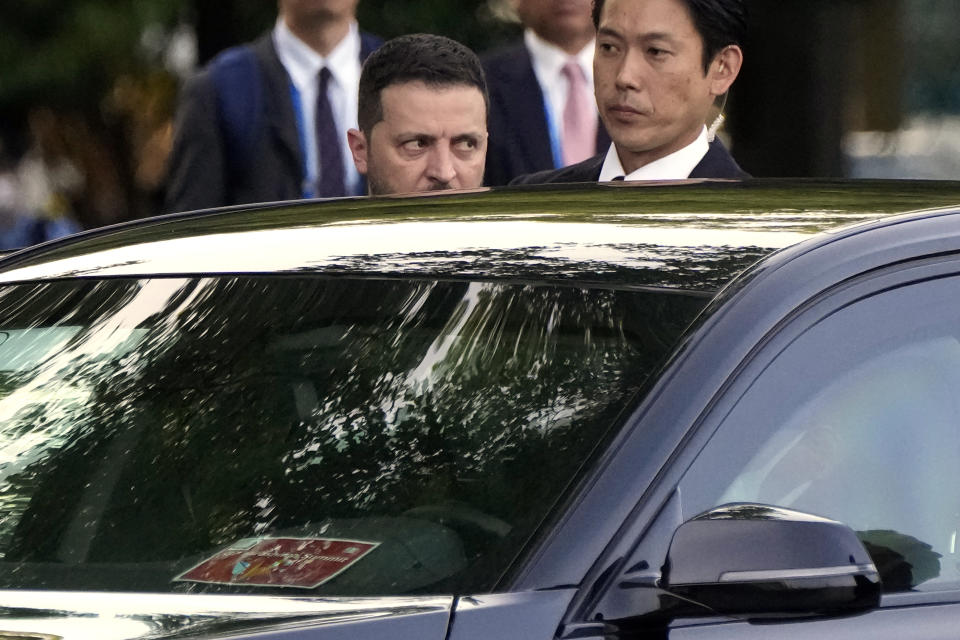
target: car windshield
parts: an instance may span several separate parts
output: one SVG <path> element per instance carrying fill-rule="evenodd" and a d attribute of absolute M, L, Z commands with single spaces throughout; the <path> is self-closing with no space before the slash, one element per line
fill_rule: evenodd
<path fill-rule="evenodd" d="M 610 433 L 624 420 L 646 378 L 659 366 L 708 298 L 683 292 L 513 283 L 273 276 L 81 280 L 12 285 L 0 291 L 0 588 L 362 595 L 483 592 L 494 588 Z"/>

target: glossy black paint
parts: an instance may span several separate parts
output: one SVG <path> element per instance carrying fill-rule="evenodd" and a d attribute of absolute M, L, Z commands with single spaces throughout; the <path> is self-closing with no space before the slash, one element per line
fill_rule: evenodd
<path fill-rule="evenodd" d="M 667 592 L 706 607 L 719 614 L 748 615 L 831 614 L 872 609 L 879 604 L 881 591 L 879 576 L 871 558 L 853 530 L 841 523 L 767 505 L 733 504 L 711 510 L 686 522 L 676 530 L 668 554 L 661 586 Z"/>
<path fill-rule="evenodd" d="M 293 598 L 234 596 L 83 593 L 0 591 L 0 636 L 22 631 L 32 639 L 36 633 L 48 634 L 53 638 L 96 638 L 104 640 L 149 637 L 253 637 L 273 640 L 316 637 L 318 631 L 325 638 L 344 639 L 356 637 L 383 639 L 410 637 L 439 640 L 445 636 L 454 600 L 448 597 L 352 599 Z"/>
<path fill-rule="evenodd" d="M 462 277 L 598 281 L 636 286 L 669 286 L 713 292 L 761 257 L 823 231 L 910 210 L 960 203 L 960 186 L 950 183 L 865 182 L 853 184 L 830 182 L 795 183 L 759 180 L 746 183 L 691 182 L 679 185 L 622 183 L 544 186 L 463 193 L 350 199 L 223 209 L 167 216 L 95 230 L 15 253 L 0 261 L 5 281 L 33 278 L 160 274 L 285 272 Z"/>
<path fill-rule="evenodd" d="M 577 504 L 538 551 L 537 563 L 519 576 L 518 585 L 525 586 L 535 583 L 576 584 L 581 580 L 611 579 L 608 574 L 624 564 L 638 537 L 645 531 L 672 495 L 673 487 L 717 424 L 703 424 L 711 411 L 719 416 L 734 398 L 724 395 L 733 379 L 784 322 L 813 297 L 839 283 L 886 265 L 926 256 L 960 253 L 960 215 L 953 210 L 939 210 L 870 222 L 792 246 L 774 254 L 748 272 L 712 302 L 701 324 L 688 336 L 644 402 L 628 421 L 628 427 L 598 464 L 599 473 L 577 497 Z M 589 596 L 573 604 L 587 607 L 579 613 L 587 615 Z M 592 567 L 586 558 L 608 557 Z M 684 520 L 697 514 L 680 512 Z"/>
<path fill-rule="evenodd" d="M 481 604 L 465 597 L 457 601 L 449 630 L 443 606 L 432 612 L 429 627 L 381 618 L 369 626 L 355 620 L 348 627 L 334 622 L 268 632 L 263 638 L 415 637 L 490 638 L 605 638 L 629 626 L 607 624 L 611 590 L 618 583 L 642 597 L 620 599 L 615 617 L 641 616 L 668 595 L 656 586 L 674 529 L 695 514 L 686 512 L 675 485 L 715 428 L 742 371 L 785 323 L 825 290 L 883 266 L 933 256 L 960 255 L 960 215 L 951 208 L 888 218 L 887 214 L 960 204 L 960 186 L 952 184 L 880 183 L 876 184 L 755 182 L 741 185 L 589 186 L 526 189 L 430 198 L 365 199 L 176 216 L 95 232 L 10 256 L 0 261 L 0 281 L 147 274 L 311 271 L 333 275 L 346 274 L 476 276 L 510 280 L 613 281 L 622 286 L 676 287 L 710 293 L 723 289 L 655 382 L 647 399 L 626 421 L 622 431 L 500 588 L 508 592 Z M 955 637 L 960 598 L 943 597 L 936 603 L 907 594 L 884 598 L 883 608 L 864 616 L 753 624 L 722 619 L 677 619 L 632 627 L 642 638 L 798 638 L 909 637 Z M 465 222 L 459 246 L 349 252 L 335 242 L 298 255 L 285 242 L 307 230 L 355 229 L 359 236 L 394 225 L 393 231 L 441 230 Z M 562 252 L 579 243 L 559 226 L 565 222 L 603 231 L 588 257 Z M 487 247 L 474 230 L 498 225 L 497 238 L 530 222 L 535 228 L 512 246 Z M 623 239 L 622 230 L 652 228 L 679 233 L 674 246 Z M 736 232 L 743 245 L 719 238 L 703 242 L 697 232 Z M 201 246 L 221 246 L 193 262 L 183 260 Z M 861 226 L 803 239 L 849 222 L 866 222 Z M 259 243 L 271 259 L 243 253 Z M 9 608 L 11 595 L 0 593 L 0 604 Z M 768 236 L 757 236 L 757 225 L 767 225 Z M 666 585 L 677 584 L 677 573 L 668 574 Z M 732 279 L 765 255 L 746 275 Z M 44 620 L 28 628 L 43 631 Z M 429 222 L 433 227 L 402 226 Z"/>
<path fill-rule="evenodd" d="M 655 563 L 667 553 L 660 537 L 696 513 L 685 513 L 675 490 L 676 483 L 743 388 L 737 374 L 751 364 L 753 356 L 770 341 L 788 342 L 793 334 L 779 335 L 780 327 L 807 307 L 810 300 L 833 286 L 892 264 L 924 263 L 925 259 L 949 261 L 960 254 L 960 220 L 955 213 L 942 211 L 868 224 L 786 250 L 765 261 L 751 276 L 716 302 L 714 312 L 691 337 L 644 406 L 637 411 L 637 430 L 623 442 L 581 504 L 580 532 L 596 531 L 585 523 L 596 522 L 601 510 L 611 509 L 609 489 L 615 484 L 628 495 L 641 495 L 631 516 L 611 540 L 600 561 L 587 574 L 586 583 L 599 585 L 590 590 L 583 590 L 571 610 L 568 620 L 625 615 L 624 605 L 633 603 L 635 612 L 649 611 L 650 600 L 636 597 L 637 591 L 624 593 L 628 598 L 598 600 L 596 594 L 630 572 L 637 562 Z M 865 636 L 899 638 L 918 632 L 888 613 L 886 609 L 930 600 L 897 595 L 883 597 L 883 609 L 867 616 L 836 622 L 841 637 L 855 637 L 858 628 Z M 716 627 L 716 637 L 813 637 L 831 626 L 824 621 L 805 626 L 791 623 L 757 628 L 739 625 Z M 936 637 L 957 611 L 946 603 L 960 601 L 960 594 L 944 595 L 944 606 L 929 610 L 931 616 L 941 616 L 922 637 Z M 680 620 L 673 625 L 670 637 L 715 637 L 706 631 L 715 627 L 688 627 Z M 551 573 L 575 568 L 570 565 L 549 567 Z M 669 428 L 679 424 L 694 425 L 689 431 Z M 565 556 L 576 563 L 576 556 Z"/>

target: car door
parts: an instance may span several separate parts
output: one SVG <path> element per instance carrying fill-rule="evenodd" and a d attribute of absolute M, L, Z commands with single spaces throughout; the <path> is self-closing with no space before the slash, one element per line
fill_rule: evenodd
<path fill-rule="evenodd" d="M 622 554 L 614 574 L 602 561 L 589 579 L 604 585 L 597 596 L 582 595 L 576 600 L 558 637 L 740 638 L 955 637 L 960 614 L 960 557 L 956 546 L 960 525 L 960 271 L 957 259 L 939 256 L 894 264 L 837 284 L 799 308 L 763 339 L 711 404 L 670 462 L 606 555 Z M 840 521 L 853 530 L 872 558 L 884 586 L 879 606 L 855 616 L 811 611 L 804 615 L 671 616 L 664 613 L 667 552 L 677 526 L 704 512 L 730 502 L 775 505 Z"/>
<path fill-rule="evenodd" d="M 960 557 L 956 553 L 960 524 L 960 288 L 960 276 L 955 258 L 933 258 L 883 269 L 840 286 L 821 298 L 776 336 L 743 374 L 728 412 L 718 407 L 719 428 L 679 484 L 685 515 L 730 501 L 774 504 L 839 520 L 854 529 L 875 562 L 885 589 L 880 609 L 856 618 L 783 626 L 794 637 L 865 634 L 876 638 L 953 637 L 960 612 Z M 750 637 L 751 625 L 737 625 L 739 637 Z"/>
<path fill-rule="evenodd" d="M 169 594 L 25 591 L 0 591 L 0 637 L 7 639 L 28 638 L 122 640 L 145 638 L 255 638 L 259 640 L 305 640 L 309 639 L 340 640 L 359 638 L 366 640 L 440 640 L 446 637 L 452 597 L 370 598 L 360 599 L 338 598 L 317 599 L 235 595 L 226 596 Z"/>

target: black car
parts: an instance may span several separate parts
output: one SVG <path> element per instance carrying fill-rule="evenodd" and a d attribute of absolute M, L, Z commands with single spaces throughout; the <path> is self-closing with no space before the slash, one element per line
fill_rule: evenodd
<path fill-rule="evenodd" d="M 0 637 L 9 638 L 489 639 L 954 638 L 960 618 L 960 183 L 751 181 L 635 185 L 615 183 L 269 205 L 169 216 L 83 234 L 7 256 L 0 264 Z"/>

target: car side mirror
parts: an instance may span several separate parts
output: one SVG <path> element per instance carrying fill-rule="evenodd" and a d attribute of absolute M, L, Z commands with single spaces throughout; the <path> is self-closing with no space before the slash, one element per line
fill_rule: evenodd
<path fill-rule="evenodd" d="M 878 606 L 882 589 L 877 569 L 853 530 L 839 522 L 799 512 L 766 505 L 737 503 L 721 506 L 693 518 L 677 528 L 671 543 L 660 587 L 675 596 L 708 607 L 718 614 L 756 616 L 853 613 Z"/>

